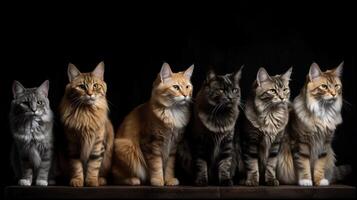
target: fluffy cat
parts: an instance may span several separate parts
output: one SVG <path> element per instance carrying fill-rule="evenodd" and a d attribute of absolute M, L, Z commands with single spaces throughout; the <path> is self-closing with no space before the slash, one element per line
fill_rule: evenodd
<path fill-rule="evenodd" d="M 260 181 L 268 185 L 274 186 L 278 186 L 279 182 L 276 177 L 276 172 L 277 156 L 285 128 L 288 122 L 289 114 L 289 101 L 290 93 L 289 82 L 292 70 L 292 67 L 288 71 L 281 75 L 270 76 L 264 68 L 260 68 L 257 74 L 256 80 L 253 84 L 252 92 L 246 103 L 245 114 L 246 118 L 244 126 L 244 132 L 241 134 L 242 138 L 242 143 L 243 159 L 245 164 L 246 176 L 245 185 L 252 186 L 258 186 Z"/>
<path fill-rule="evenodd" d="M 193 65 L 183 72 L 173 73 L 167 63 L 164 63 L 159 74 L 154 82 L 151 97 L 149 101 L 137 107 L 130 113 L 126 117 L 117 132 L 115 137 L 114 148 L 113 168 L 112 170 L 114 182 L 118 184 L 139 185 L 147 181 L 153 186 L 174 185 L 179 185 L 179 180 L 175 178 L 174 169 L 177 143 L 181 140 L 182 135 L 190 117 L 189 105 L 190 105 L 193 88 L 190 80 L 193 70 Z"/>
<path fill-rule="evenodd" d="M 102 61 L 91 73 L 81 73 L 73 64 L 69 64 L 68 71 L 69 82 L 65 89 L 65 93 L 60 105 L 60 110 L 61 120 L 63 124 L 68 147 L 68 152 L 70 171 L 70 185 L 74 187 L 106 185 L 106 175 L 110 172 L 113 144 L 114 133 L 112 125 L 108 116 L 108 106 L 106 98 L 107 85 L 104 80 L 104 64 Z"/>
<path fill-rule="evenodd" d="M 342 86 L 341 79 L 343 63 L 334 69 L 322 72 L 317 64 L 313 63 L 310 68 L 305 84 L 300 93 L 293 101 L 293 110 L 290 115 L 289 124 L 285 140 L 278 157 L 278 179 L 285 184 L 297 184 L 303 186 L 325 186 L 330 184 L 335 168 L 335 157 L 331 144 L 336 126 L 342 123 L 341 111 L 342 105 Z"/>
<path fill-rule="evenodd" d="M 11 159 L 16 178 L 19 178 L 18 184 L 24 186 L 30 186 L 35 178 L 36 180 L 35 184 L 39 186 L 47 186 L 50 171 L 53 159 L 53 134 L 52 130 L 53 126 L 53 114 L 50 108 L 49 98 L 48 100 L 49 81 L 47 80 L 37 88 L 24 88 L 19 81 L 14 81 L 12 89 L 14 98 L 11 104 L 10 117 L 10 126 L 14 141 L 11 155 Z"/>

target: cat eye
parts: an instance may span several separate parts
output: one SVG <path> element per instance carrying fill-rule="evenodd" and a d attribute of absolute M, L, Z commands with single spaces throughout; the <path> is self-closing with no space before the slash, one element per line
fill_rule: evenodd
<path fill-rule="evenodd" d="M 38 106 L 39 105 L 42 105 L 43 103 L 43 101 L 37 101 Z"/>
<path fill-rule="evenodd" d="M 223 91 L 225 90 L 221 89 L 218 91 L 222 94 L 225 92 Z"/>
<path fill-rule="evenodd" d="M 234 88 L 232 89 L 233 93 L 237 93 L 238 92 L 238 88 Z"/>
<path fill-rule="evenodd" d="M 273 94 L 277 93 L 276 92 L 276 90 L 275 89 L 272 89 L 268 90 L 268 93 Z"/>
<path fill-rule="evenodd" d="M 323 89 L 327 89 L 329 87 L 325 84 L 322 84 L 320 87 Z"/>
<path fill-rule="evenodd" d="M 173 87 L 174 89 L 179 90 L 180 89 L 178 85 L 173 85 Z"/>
<path fill-rule="evenodd" d="M 86 86 L 84 84 L 80 84 L 79 87 L 84 90 L 86 89 Z"/>
<path fill-rule="evenodd" d="M 186 86 L 187 90 L 190 86 L 188 85 Z"/>
<path fill-rule="evenodd" d="M 94 85 L 93 83 L 93 88 L 96 89 L 98 88 L 98 84 L 96 82 Z"/>
<path fill-rule="evenodd" d="M 288 88 L 284 88 L 283 91 L 286 92 L 290 89 Z"/>
<path fill-rule="evenodd" d="M 341 87 L 341 85 L 340 84 L 336 84 L 335 87 L 336 89 L 340 89 Z"/>

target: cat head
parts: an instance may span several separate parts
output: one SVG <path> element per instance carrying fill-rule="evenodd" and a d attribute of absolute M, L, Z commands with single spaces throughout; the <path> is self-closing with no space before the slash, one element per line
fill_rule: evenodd
<path fill-rule="evenodd" d="M 239 85 L 239 81 L 241 78 L 242 66 L 238 72 L 221 75 L 217 75 L 212 69 L 207 73 L 205 83 L 204 81 L 203 87 L 201 91 L 203 92 L 208 103 L 212 106 L 224 105 L 227 106 L 235 106 L 239 103 L 241 95 L 241 91 Z"/>
<path fill-rule="evenodd" d="M 81 73 L 76 67 L 76 66 L 70 63 L 68 66 L 68 73 L 69 83 L 66 87 L 66 91 L 67 97 L 71 100 L 73 104 L 78 105 L 100 106 L 101 105 L 106 104 L 106 93 L 107 87 L 104 81 L 104 62 L 100 62 L 92 72 L 85 73 Z"/>
<path fill-rule="evenodd" d="M 306 93 L 307 99 L 310 104 L 318 103 L 326 106 L 334 103 L 338 101 L 341 101 L 342 97 L 342 84 L 341 79 L 343 68 L 343 61 L 339 66 L 333 69 L 322 72 L 319 67 L 317 63 L 313 63 L 310 67 L 309 73 L 307 77 L 306 88 Z"/>
<path fill-rule="evenodd" d="M 41 84 L 38 88 L 26 88 L 19 82 L 15 80 L 13 83 L 12 89 L 13 93 L 14 99 L 12 103 L 14 110 L 17 114 L 21 114 L 29 116 L 41 116 L 47 113 L 47 111 L 50 107 L 48 96 L 49 86 L 49 81 L 47 80 Z"/>
<path fill-rule="evenodd" d="M 284 105 L 288 103 L 289 102 L 290 94 L 289 82 L 292 71 L 292 67 L 291 67 L 283 74 L 272 76 L 269 75 L 267 71 L 263 68 L 259 68 L 254 86 L 255 88 L 254 93 L 255 91 L 255 101 L 257 102 L 261 102 L 262 104 L 271 105 Z"/>
<path fill-rule="evenodd" d="M 173 73 L 168 63 L 164 63 L 159 73 L 157 78 L 153 84 L 152 99 L 156 99 L 159 103 L 167 107 L 175 105 L 183 105 L 188 104 L 191 100 L 192 96 L 193 88 L 192 84 L 190 80 L 194 69 L 194 64 L 184 71 Z"/>

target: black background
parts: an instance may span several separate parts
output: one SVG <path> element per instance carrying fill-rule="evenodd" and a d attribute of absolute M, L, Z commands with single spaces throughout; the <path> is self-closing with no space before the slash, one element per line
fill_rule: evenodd
<path fill-rule="evenodd" d="M 226 73 L 234 71 L 244 64 L 243 77 L 241 82 L 243 101 L 247 95 L 259 67 L 265 67 L 270 74 L 284 73 L 291 65 L 293 69 L 291 86 L 293 98 L 297 95 L 305 80 L 310 65 L 314 60 L 324 70 L 337 66 L 340 62 L 345 61 L 343 80 L 345 101 L 343 111 L 344 122 L 338 129 L 334 146 L 337 156 L 338 163 L 354 163 L 357 145 L 356 138 L 356 78 L 355 35 L 354 28 L 356 24 L 355 15 L 351 5 L 304 4 L 262 5 L 258 3 L 249 5 L 240 3 L 228 5 L 194 5 L 189 4 L 158 6 L 140 4 L 130 5 L 65 4 L 60 5 L 54 4 L 27 5 L 26 4 L 2 6 L 1 29 L 1 93 L 2 161 L 3 171 L 2 186 L 13 184 L 12 173 L 8 160 L 12 140 L 8 125 L 8 115 L 10 103 L 12 98 L 11 87 L 13 80 L 18 80 L 26 87 L 37 87 L 46 79 L 50 80 L 50 99 L 52 108 L 56 113 L 67 82 L 67 64 L 72 61 L 82 72 L 92 71 L 99 62 L 104 60 L 106 66 L 105 79 L 108 85 L 108 96 L 111 111 L 110 115 L 116 130 L 125 115 L 136 106 L 150 98 L 151 85 L 165 60 L 170 64 L 174 72 L 186 69 L 194 62 L 195 68 L 192 79 L 196 92 L 198 89 L 208 68 L 212 67 L 219 73 Z M 62 135 L 61 129 L 56 129 L 56 135 Z M 55 124 L 60 125 L 57 117 Z"/>

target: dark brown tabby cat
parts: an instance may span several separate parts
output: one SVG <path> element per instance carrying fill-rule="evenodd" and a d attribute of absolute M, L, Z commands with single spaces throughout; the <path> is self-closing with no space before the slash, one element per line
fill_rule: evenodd
<path fill-rule="evenodd" d="M 310 186 L 315 185 L 320 186 L 324 186 L 328 185 L 333 177 L 335 168 L 335 157 L 331 144 L 336 126 L 342 123 L 341 111 L 342 105 L 342 84 L 340 78 L 342 73 L 343 63 L 334 69 L 322 72 L 317 64 L 313 63 L 310 68 L 309 74 L 307 75 L 306 82 L 300 93 L 294 100 L 293 105 L 293 109 L 286 136 L 286 142 L 282 146 L 278 159 L 278 179 L 285 184 L 298 184 L 302 186 Z"/>
<path fill-rule="evenodd" d="M 61 102 L 60 107 L 61 120 L 64 126 L 65 134 L 67 139 L 68 147 L 70 171 L 70 185 L 76 187 L 80 187 L 84 185 L 89 186 L 97 186 L 106 184 L 106 175 L 110 172 L 113 142 L 114 135 L 112 125 L 108 117 L 108 107 L 106 97 L 107 86 L 104 80 L 104 63 L 100 62 L 93 72 L 87 73 L 81 73 L 73 64 L 69 64 L 68 71 L 69 82 L 66 87 L 64 96 Z"/>
<path fill-rule="evenodd" d="M 280 184 L 276 177 L 276 172 L 277 156 L 285 127 L 288 123 L 289 109 L 288 109 L 290 93 L 289 84 L 292 68 L 290 68 L 284 75 L 269 76 L 269 75 L 264 68 L 260 68 L 257 74 L 256 80 L 253 84 L 253 90 L 251 96 L 248 98 L 245 109 L 246 121 L 244 129 L 245 131 L 241 134 L 242 138 L 242 142 L 243 159 L 245 164 L 246 176 L 245 184 L 249 186 L 258 186 L 260 179 L 268 185 L 276 186 Z"/>

